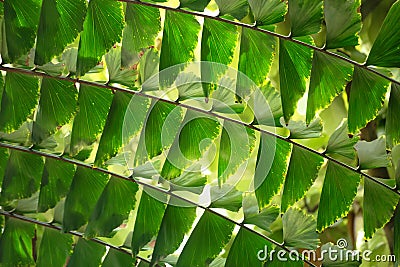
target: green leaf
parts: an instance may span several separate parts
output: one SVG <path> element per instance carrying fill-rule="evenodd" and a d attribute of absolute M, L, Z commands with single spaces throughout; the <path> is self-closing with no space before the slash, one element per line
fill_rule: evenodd
<path fill-rule="evenodd" d="M 149 104 L 149 100 L 142 97 L 134 96 L 128 93 L 122 92 L 115 92 L 113 99 L 100 141 L 98 150 L 96 156 L 95 165 L 100 166 L 105 162 L 116 155 L 120 148 L 133 136 L 142 128 Z"/>
<path fill-rule="evenodd" d="M 275 24 L 283 21 L 285 15 L 287 11 L 287 5 L 284 1 L 278 0 L 250 0 L 248 1 L 256 23 L 258 26 Z"/>
<path fill-rule="evenodd" d="M 187 166 L 192 162 L 201 158 L 203 154 L 211 145 L 214 139 L 216 139 L 220 133 L 220 123 L 215 118 L 202 116 L 197 112 L 188 110 L 185 116 L 181 129 L 168 153 L 167 158 L 161 172 L 161 176 L 165 179 L 170 179 L 178 177 Z"/>
<path fill-rule="evenodd" d="M 105 59 L 107 67 L 108 74 L 109 76 L 108 83 L 115 83 L 120 84 L 126 86 L 135 90 L 135 83 L 138 77 L 138 72 L 134 69 L 121 69 L 121 46 L 115 46 L 105 55 Z"/>
<path fill-rule="evenodd" d="M 221 208 L 235 212 L 239 212 L 238 211 L 242 206 L 242 198 L 243 192 L 239 191 L 235 188 L 227 184 L 223 184 L 225 185 L 211 187 L 211 191 L 210 193 L 212 202 L 210 206 L 210 208 Z"/>
<path fill-rule="evenodd" d="M 176 266 L 178 267 L 195 266 L 203 266 L 207 265 L 219 254 L 223 247 L 227 244 L 231 237 L 234 226 L 233 223 L 223 218 L 208 211 L 205 211 L 190 236 L 178 259 Z M 199 244 L 204 244 L 201 250 L 197 249 Z"/>
<path fill-rule="evenodd" d="M 135 196 L 139 186 L 132 180 L 132 181 L 122 179 L 112 176 L 108 182 L 104 190 L 100 196 L 89 219 L 89 222 L 85 231 L 85 236 L 89 237 L 102 236 L 111 236 L 111 232 L 117 227 L 119 226 L 128 218 L 130 211 L 134 209 L 136 200 Z"/>
<path fill-rule="evenodd" d="M 245 218 L 243 222 L 245 224 L 251 224 L 255 225 L 264 230 L 268 232 L 271 232 L 270 225 L 276 220 L 280 213 L 279 207 L 275 206 L 271 206 L 261 210 L 259 213 L 253 214 L 249 216 L 245 216 Z"/>
<path fill-rule="evenodd" d="M 361 28 L 361 15 L 358 10 L 360 8 L 361 0 L 324 0 L 324 14 L 326 26 L 326 39 L 325 48 L 330 49 L 339 48 L 349 46 L 354 46 L 358 45 L 358 34 Z"/>
<path fill-rule="evenodd" d="M 149 7 L 135 4 L 127 3 L 125 14 L 126 25 L 124 29 L 122 43 L 122 67 L 129 67 L 138 61 L 138 54 L 141 49 L 154 45 L 156 36 L 161 29 L 161 23 L 160 12 L 158 8 Z"/>
<path fill-rule="evenodd" d="M 237 101 L 237 96 L 234 90 L 227 88 L 235 88 L 236 84 L 234 79 L 225 77 L 220 78 L 222 79 L 217 83 L 222 83 L 223 85 L 219 84 L 215 90 L 212 95 L 212 110 L 210 111 L 228 114 L 239 114 L 243 113 L 247 103 Z M 250 87 L 242 87 L 242 89 L 246 90 Z M 242 97 L 246 92 L 241 92 Z M 239 73 L 238 75 L 242 76 L 244 75 Z M 264 104 L 265 106 L 265 101 Z"/>
<path fill-rule="evenodd" d="M 309 124 L 314 117 L 316 112 L 327 107 L 328 105 L 332 103 L 333 99 L 343 91 L 348 81 L 350 81 L 352 73 L 352 65 L 342 60 L 314 50 L 311 74 L 307 105 L 307 112 L 306 117 Z"/>
<path fill-rule="evenodd" d="M 393 252 L 397 260 L 396 259 L 396 264 L 400 263 L 399 262 L 400 252 L 400 217 L 399 208 L 396 208 L 394 218 L 394 230 L 393 234 L 394 238 L 394 245 Z"/>
<path fill-rule="evenodd" d="M 391 87 L 391 91 L 388 105 L 388 109 L 387 111 L 385 129 L 387 140 L 389 147 L 392 147 L 400 143 L 400 131 L 397 130 L 400 129 L 400 121 L 397 117 L 398 114 L 400 114 L 400 85 L 393 83 L 392 82 Z"/>
<path fill-rule="evenodd" d="M 200 29 L 200 25 L 193 15 L 176 12 L 170 10 L 166 10 L 163 34 L 159 69 L 160 71 L 172 66 L 183 63 L 186 63 L 194 59 L 194 51 L 198 42 L 198 34 Z M 165 77 L 161 75 L 162 83 L 172 84 L 173 81 L 176 77 L 177 73 L 172 73 L 168 72 Z"/>
<path fill-rule="evenodd" d="M 89 217 L 93 210 L 108 180 L 108 175 L 82 167 L 78 167 L 74 177 L 68 194 L 65 201 L 63 224 L 64 233 L 71 230 L 76 230 L 87 222 Z"/>
<path fill-rule="evenodd" d="M 293 115 L 297 105 L 298 100 L 302 97 L 306 90 L 306 79 L 310 74 L 311 59 L 312 55 L 312 50 L 304 46 L 291 42 L 280 39 L 279 52 L 279 71 L 280 91 L 282 99 L 282 104 L 285 121 L 287 123 L 292 115 Z M 293 1 L 297 3 L 299 1 Z M 306 16 L 303 13 L 302 16 Z"/>
<path fill-rule="evenodd" d="M 78 102 L 78 111 L 74 119 L 72 132 L 71 135 L 71 154 L 75 155 L 84 147 L 93 143 L 101 132 L 106 122 L 106 118 L 111 104 L 113 95 L 111 91 L 103 88 L 95 87 L 81 84 L 79 91 Z"/>
<path fill-rule="evenodd" d="M 153 237 L 156 236 L 159 230 L 163 217 L 166 208 L 165 204 L 154 198 L 144 191 L 143 190 L 136 217 L 135 225 L 133 233 L 131 243 L 131 247 L 132 253 L 135 257 L 141 248 L 149 242 L 150 242 Z"/>
<path fill-rule="evenodd" d="M 269 82 L 259 87 L 260 90 L 255 91 L 254 96 L 255 118 L 254 119 L 253 124 L 258 124 L 271 126 L 278 127 L 280 119 L 283 115 L 281 99 L 280 93 L 272 86 L 270 82 Z M 259 108 L 265 105 L 265 100 L 269 107 L 270 112 Z M 261 92 L 264 97 L 264 99 L 258 95 Z"/>
<path fill-rule="evenodd" d="M 303 121 L 294 121 L 290 120 L 287 126 L 285 126 L 290 132 L 289 138 L 292 139 L 303 139 L 316 138 L 321 136 L 323 128 L 322 122 L 320 118 L 316 118 L 315 120 L 311 121 L 312 122 L 308 125 Z M 283 119 L 282 121 L 281 125 L 284 125 Z"/>
<path fill-rule="evenodd" d="M 220 65 L 212 65 L 212 62 L 219 63 L 225 65 L 229 65 L 232 61 L 237 41 L 237 28 L 233 25 L 212 19 L 205 18 L 204 21 L 201 42 L 201 61 L 206 61 L 211 62 L 211 64 L 201 64 L 201 73 L 203 81 L 217 81 L 219 75 L 221 75 L 226 69 Z M 208 97 L 211 90 L 211 84 L 203 84 L 203 88 L 205 97 Z"/>
<path fill-rule="evenodd" d="M 31 195 L 39 189 L 40 181 L 43 169 L 43 159 L 39 156 L 16 150 L 12 150 L 10 154 L 5 172 L 1 190 L 1 196 L 0 198 L 3 203 L 17 199 L 21 199 L 30 197 Z"/>
<path fill-rule="evenodd" d="M 371 169 L 383 167 L 388 167 L 390 162 L 388 156 L 386 152 L 385 137 L 381 137 L 370 142 L 364 141 L 359 141 L 355 146 L 357 153 L 359 161 L 359 168 L 363 170 L 367 169 Z"/>
<path fill-rule="evenodd" d="M 271 243 L 267 241 L 267 240 L 245 228 L 241 227 L 233 242 L 226 260 L 225 266 L 233 267 L 252 266 L 264 266 L 264 262 L 258 259 L 258 255 L 259 251 L 269 250 L 272 249 Z"/>
<path fill-rule="evenodd" d="M 308 249 L 316 249 L 319 242 L 318 233 L 317 235 L 316 228 L 317 224 L 313 217 L 305 214 L 299 209 L 290 208 L 282 217 L 284 246 L 294 247 Z"/>
<path fill-rule="evenodd" d="M 150 159 L 161 154 L 164 148 L 165 149 L 162 138 L 162 133 L 167 135 L 173 140 L 179 127 L 182 118 L 181 109 L 172 104 L 166 102 L 158 101 L 153 100 L 150 106 L 143 130 L 140 138 L 144 141 L 143 142 L 139 142 L 139 146 L 142 145 L 147 153 L 145 155 Z M 138 159 L 141 155 L 137 153 L 135 161 L 142 164 L 145 159 Z M 168 121 L 166 122 L 167 117 Z"/>
<path fill-rule="evenodd" d="M 203 12 L 205 8 L 206 8 L 210 1 L 211 0 L 180 0 L 180 8 L 188 8 L 195 11 Z"/>
<path fill-rule="evenodd" d="M 7 149 L 2 147 L 0 147 L 0 186 L 1 188 L 2 184 L 8 161 L 9 154 Z"/>
<path fill-rule="evenodd" d="M 100 244 L 87 240 L 80 238 L 75 246 L 74 251 L 68 263 L 68 267 L 82 266 L 91 267 L 98 267 L 101 263 L 102 258 L 106 251 L 106 247 Z"/>
<path fill-rule="evenodd" d="M 256 167 L 254 177 L 256 191 L 255 191 L 260 209 L 266 207 L 270 202 L 273 196 L 279 192 L 284 181 L 291 152 L 291 147 L 290 143 L 269 135 L 261 133 L 261 136 L 257 159 Z M 272 164 L 268 172 L 264 171 L 268 169 L 272 157 Z M 275 153 L 271 155 L 271 150 L 272 152 L 275 145 Z"/>
<path fill-rule="evenodd" d="M 219 11 L 219 15 L 221 16 L 226 15 L 230 15 L 239 20 L 243 19 L 248 13 L 249 11 L 249 6 L 247 1 L 245 0 L 215 0 L 216 4 L 218 5 Z"/>
<path fill-rule="evenodd" d="M 109 249 L 109 250 L 101 266 L 104 267 L 115 267 L 119 266 L 124 267 L 131 267 L 135 266 L 134 261 L 130 254 L 125 253 L 114 249 Z"/>
<path fill-rule="evenodd" d="M 33 252 L 33 240 L 35 233 L 35 225 L 31 223 L 25 222 L 17 219 L 11 218 L 7 218 L 5 223 L 5 227 L 3 232 L 0 238 L 0 263 L 2 263 L 2 266 L 29 266 L 34 265 Z"/>
<path fill-rule="evenodd" d="M 159 54 L 157 50 L 153 48 L 149 48 L 151 49 L 146 50 L 143 55 L 140 59 L 139 64 L 139 75 L 140 81 L 142 85 L 142 91 L 150 91 L 159 90 L 159 81 L 154 77 L 158 77 L 157 75 L 159 71 L 159 64 L 160 58 Z M 146 82 L 148 80 L 153 82 L 149 83 L 151 82 Z"/>
<path fill-rule="evenodd" d="M 334 162 L 328 160 L 328 163 L 319 206 L 318 211 L 317 226 L 319 231 L 334 223 L 337 219 L 341 218 L 347 214 L 350 207 L 357 192 L 357 188 L 360 181 L 360 174 L 341 166 Z"/>
<path fill-rule="evenodd" d="M 365 238 L 370 239 L 378 228 L 382 228 L 391 218 L 399 201 L 399 195 L 395 192 L 389 190 L 382 185 L 375 182 L 370 179 L 364 179 L 364 193 L 363 210 L 364 224 Z M 374 178 L 391 186 L 395 186 L 395 180 L 390 180 Z"/>
<path fill-rule="evenodd" d="M 69 122 L 76 111 L 78 92 L 73 83 L 65 81 L 48 78 L 43 78 L 41 84 L 39 105 L 33 126 L 32 133 L 32 139 L 35 144 L 40 144 L 45 139 L 55 132 L 57 128 L 61 127 Z"/>
<path fill-rule="evenodd" d="M 281 211 L 284 212 L 292 205 L 296 202 L 303 197 L 306 192 L 311 186 L 317 177 L 320 168 L 323 162 L 323 158 L 319 155 L 294 145 L 286 177 L 282 195 Z"/>
<path fill-rule="evenodd" d="M 2 52 L 2 58 L 5 62 L 10 63 L 14 62 L 22 56 L 28 53 L 30 49 L 34 46 L 38 25 L 40 10 L 40 0 L 28 0 L 24 1 L 12 0 L 5 0 L 4 5 L 5 40 L 6 42 L 6 50 Z"/>
<path fill-rule="evenodd" d="M 288 10 L 291 26 L 291 36 L 294 37 L 304 36 L 319 32 L 320 31 L 323 18 L 323 4 L 321 0 L 306 0 L 302 1 L 289 1 L 288 4 L 289 12 Z"/>
<path fill-rule="evenodd" d="M 53 57 L 61 54 L 67 45 L 73 42 L 83 28 L 83 23 L 86 13 L 87 5 L 87 1 L 83 0 L 43 0 L 42 4 L 35 53 L 35 65 L 41 65 L 50 62 Z"/>
<path fill-rule="evenodd" d="M 255 146 L 256 139 L 254 130 L 243 126 L 236 123 L 225 120 L 223 126 L 222 133 L 220 139 L 220 143 L 218 159 L 218 177 L 219 185 L 223 184 L 231 175 L 235 173 L 241 164 L 247 160 L 250 156 Z"/>
<path fill-rule="evenodd" d="M 272 58 L 275 48 L 276 38 L 259 31 L 243 27 L 241 34 L 240 49 L 238 70 L 247 76 L 246 78 L 239 74 L 237 84 L 237 91 L 242 93 L 238 96 L 244 97 L 247 93 L 249 85 L 248 77 L 258 86 L 262 85 L 266 79 L 266 77 L 269 72 L 272 62 Z M 257 58 L 257 64 L 254 64 L 254 59 Z"/>
<path fill-rule="evenodd" d="M 60 266 L 64 266 L 66 262 L 72 251 L 73 237 L 69 234 L 64 234 L 54 229 L 49 228 L 45 228 L 40 244 L 40 247 L 37 262 L 37 267 Z M 54 249 L 56 245 L 58 249 Z"/>
<path fill-rule="evenodd" d="M 329 139 L 327 147 L 324 153 L 335 158 L 340 158 L 341 160 L 345 159 L 349 164 L 354 163 L 356 156 L 354 145 L 356 144 L 359 138 L 356 136 L 350 138 L 347 133 L 347 119 L 344 119 L 340 125 L 332 134 Z"/>
<path fill-rule="evenodd" d="M 38 79 L 35 77 L 22 75 L 16 73 L 10 72 L 6 74 L 5 85 L 1 101 L 0 126 L 0 130 L 9 133 L 19 128 L 33 112 L 37 104 L 38 100 L 39 87 L 38 86 Z"/>
<path fill-rule="evenodd" d="M 165 211 L 158 234 L 155 245 L 151 260 L 152 264 L 157 263 L 163 258 L 168 255 L 173 253 L 179 246 L 183 240 L 186 233 L 191 229 L 193 222 L 196 217 L 196 207 L 181 207 L 170 205 L 168 205 Z"/>
<path fill-rule="evenodd" d="M 106 52 L 110 50 L 113 45 L 121 40 L 124 23 L 123 20 L 122 3 L 111 0 L 91 0 L 88 5 L 88 9 L 83 26 L 83 31 L 80 36 L 77 64 L 77 75 L 82 76 L 91 69 L 96 66 Z"/>
<path fill-rule="evenodd" d="M 186 71 L 179 74 L 175 82 L 175 84 L 178 90 L 179 94 L 179 96 L 177 100 L 179 102 L 190 99 L 198 99 L 209 93 L 209 90 L 211 90 L 211 85 L 210 88 L 206 87 L 206 92 L 204 92 L 202 87 L 201 78 L 197 75 L 192 72 L 186 73 Z M 200 66 L 205 66 L 209 67 L 213 65 L 211 65 L 203 63 L 199 63 L 202 65 Z M 216 72 L 219 68 L 215 68 Z M 209 69 L 205 67 L 206 71 Z M 214 98 L 214 93 L 213 95 L 213 100 Z"/>
<path fill-rule="evenodd" d="M 359 67 L 355 67 L 350 92 L 350 96 L 348 114 L 348 125 L 350 133 L 355 133 L 365 126 L 368 122 L 376 117 L 383 104 L 389 83 L 387 79 L 381 77 L 371 72 Z"/>
<path fill-rule="evenodd" d="M 47 158 L 44 166 L 44 170 L 42 175 L 40 191 L 39 195 L 38 208 L 38 212 L 44 212 L 51 208 L 55 207 L 61 198 L 65 197 L 70 187 L 73 178 L 75 173 L 75 167 L 69 163 L 64 162 L 56 159 Z"/>
<path fill-rule="evenodd" d="M 400 43 L 400 37 L 398 34 L 398 23 L 400 19 L 400 2 L 396 1 L 392 6 L 387 15 L 385 19 L 378 35 L 373 45 L 368 57 L 366 64 L 369 65 L 374 65 L 382 67 L 400 67 L 400 48 L 398 44 Z"/>

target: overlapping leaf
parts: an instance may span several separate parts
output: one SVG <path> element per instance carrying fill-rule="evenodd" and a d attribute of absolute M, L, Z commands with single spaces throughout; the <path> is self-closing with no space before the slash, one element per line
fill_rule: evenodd
<path fill-rule="evenodd" d="M 77 64 L 77 75 L 82 76 L 91 69 L 97 65 L 101 58 L 113 45 L 121 40 L 124 23 L 123 20 L 122 3 L 111 0 L 91 0 L 88 5 L 88 9 L 83 26 L 83 31 L 80 36 Z"/>
<path fill-rule="evenodd" d="M 326 26 L 326 42 L 325 47 L 328 49 L 332 49 L 342 47 L 350 46 L 354 46 L 358 45 L 358 33 L 361 28 L 361 15 L 358 11 L 360 4 L 360 0 L 339 0 L 341 1 L 333 0 L 324 0 L 324 14 Z"/>
<path fill-rule="evenodd" d="M 51 61 L 52 57 L 56 56 L 62 53 L 62 52 L 66 46 L 74 41 L 74 40 L 83 29 L 83 22 L 86 14 L 87 6 L 87 1 L 83 0 L 59 0 L 55 1 L 51 0 L 43 0 L 41 9 L 35 53 L 35 64 L 42 65 Z"/>

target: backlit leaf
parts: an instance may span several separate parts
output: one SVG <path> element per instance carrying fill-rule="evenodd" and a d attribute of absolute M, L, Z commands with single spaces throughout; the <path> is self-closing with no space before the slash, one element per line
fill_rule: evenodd
<path fill-rule="evenodd" d="M 39 189 L 40 181 L 43 169 L 43 159 L 39 156 L 15 150 L 13 150 L 10 154 L 4 176 L 0 198 L 2 203 L 17 199 L 21 199 L 30 197 L 31 195 Z"/>
<path fill-rule="evenodd" d="M 400 46 L 398 45 L 400 42 L 400 37 L 398 33 L 398 22 L 400 19 L 400 2 L 398 1 L 393 4 L 386 17 L 371 50 L 366 63 L 368 65 L 374 65 L 382 67 L 400 67 Z"/>
<path fill-rule="evenodd" d="M 78 153 L 82 148 L 93 143 L 101 132 L 106 122 L 107 115 L 111 104 L 113 95 L 111 91 L 103 88 L 95 87 L 81 84 L 78 97 L 78 111 L 74 119 L 72 132 L 71 135 L 71 154 L 74 155 Z"/>
<path fill-rule="evenodd" d="M 385 132 L 386 130 L 387 143 L 388 143 L 390 147 L 397 145 L 400 141 L 400 131 L 397 130 L 400 129 L 400 121 L 397 117 L 400 112 L 400 85 L 398 85 L 394 83 L 392 83 L 390 97 L 388 105 L 388 109 L 386 117 L 386 127 Z"/>
<path fill-rule="evenodd" d="M 322 9 L 323 5 L 321 0 L 306 0 L 302 1 L 289 1 L 288 4 L 289 11 L 288 11 L 291 24 L 291 36 L 295 37 L 304 36 L 319 32 L 322 23 L 323 15 L 323 11 Z"/>
<path fill-rule="evenodd" d="M 296 202 L 303 197 L 306 192 L 311 186 L 316 178 L 317 178 L 318 172 L 323 162 L 323 158 L 316 154 L 299 147 L 295 145 L 292 152 L 288 169 L 286 177 L 282 195 L 281 211 L 284 212 L 292 205 Z M 307 165 L 307 168 L 303 167 Z"/>
<path fill-rule="evenodd" d="M 348 115 L 348 125 L 350 133 L 355 133 L 365 126 L 369 121 L 375 118 L 382 106 L 389 84 L 388 80 L 359 67 L 355 67 L 350 91 L 350 95 Z"/>
<path fill-rule="evenodd" d="M 399 201 L 399 195 L 395 192 L 389 190 L 383 186 L 369 179 L 364 179 L 364 193 L 363 210 L 364 224 L 365 238 L 371 238 L 377 229 L 382 228 L 390 219 L 393 215 L 395 209 Z M 380 181 L 388 184 L 393 187 L 395 184 L 394 180 L 385 181 L 384 179 L 377 179 Z"/>
<path fill-rule="evenodd" d="M 35 225 L 31 223 L 25 222 L 17 219 L 11 218 L 7 218 L 5 224 L 4 232 L 2 234 L 0 238 L 0 263 L 2 263 L 2 266 L 27 266 L 34 265 L 33 252 L 33 244 L 32 240 L 35 234 Z"/>
<path fill-rule="evenodd" d="M 62 53 L 66 46 L 74 41 L 74 40 L 83 29 L 83 22 L 86 14 L 87 6 L 87 1 L 83 0 L 42 0 L 42 3 L 35 54 L 35 65 L 41 65 L 50 62 L 53 57 Z"/>
<path fill-rule="evenodd" d="M 126 25 L 123 32 L 122 49 L 122 66 L 125 67 L 132 65 L 138 61 L 137 55 L 141 49 L 154 45 L 156 36 L 161 29 L 161 22 L 159 9 L 135 4 L 128 3 L 126 7 L 125 16 Z"/>
<path fill-rule="evenodd" d="M 287 11 L 287 5 L 284 1 L 278 0 L 248 0 L 249 4 L 255 20 L 257 25 L 261 26 L 266 25 L 274 24 L 280 22 L 282 22 Z"/>
<path fill-rule="evenodd" d="M 306 90 L 306 78 L 310 75 L 311 65 L 312 50 L 304 46 L 298 45 L 298 44 L 280 39 L 279 52 L 279 71 L 280 91 L 282 99 L 282 104 L 285 121 L 287 123 L 292 115 L 293 115 L 297 105 L 298 100 L 302 97 Z M 299 1 L 293 1 L 297 3 Z"/>
<path fill-rule="evenodd" d="M 106 247 L 100 244 L 87 240 L 80 238 L 78 242 L 74 247 L 74 251 L 68 263 L 68 267 L 82 266 L 93 267 L 98 267 L 100 264 L 103 256 L 106 251 Z"/>
<path fill-rule="evenodd" d="M 316 231 L 316 222 L 312 216 L 305 214 L 299 209 L 292 208 L 284 212 L 286 213 L 282 216 L 283 232 L 283 237 L 285 246 L 293 247 L 309 249 L 316 249 L 319 242 L 318 235 Z"/>
<path fill-rule="evenodd" d="M 44 212 L 53 207 L 59 202 L 62 197 L 65 197 L 70 187 L 75 171 L 74 165 L 61 161 L 53 159 L 47 158 L 45 163 L 43 172 L 41 180 L 41 184 L 39 196 L 38 209 L 39 212 Z"/>
<path fill-rule="evenodd" d="M 72 247 L 73 239 L 71 235 L 62 233 L 57 230 L 49 228 L 45 228 L 40 244 L 39 254 L 38 252 L 37 266 L 41 267 L 56 266 L 64 266 L 66 262 L 72 251 Z M 54 249 L 56 244 L 57 248 L 58 249 Z"/>
<path fill-rule="evenodd" d="M 41 84 L 39 105 L 35 120 L 33 124 L 32 134 L 32 138 L 35 144 L 40 144 L 42 141 L 55 132 L 58 127 L 60 127 L 69 122 L 76 111 L 77 103 L 77 97 L 78 93 L 73 83 L 49 78 L 43 78 Z"/>
<path fill-rule="evenodd" d="M 162 258 L 168 255 L 173 253 L 179 246 L 183 240 L 184 236 L 191 228 L 193 222 L 196 216 L 196 207 L 181 207 L 172 205 L 168 205 L 165 211 L 156 242 L 156 243 L 152 257 L 152 263 L 156 263 Z"/>
<path fill-rule="evenodd" d="M 28 0 L 24 1 L 12 0 L 4 0 L 4 12 L 5 34 L 5 40 L 6 44 L 3 44 L 2 55 L 3 60 L 9 63 L 14 62 L 22 56 L 28 53 L 30 49 L 34 46 L 39 19 L 41 0 Z"/>
<path fill-rule="evenodd" d="M 106 52 L 109 51 L 114 44 L 120 41 L 122 34 L 124 24 L 123 20 L 122 3 L 111 0 L 91 0 L 88 5 L 88 9 L 83 26 L 83 31 L 80 36 L 77 65 L 77 75 L 82 76 L 91 69 L 96 66 Z"/>
<path fill-rule="evenodd" d="M 108 175 L 82 167 L 78 167 L 72 182 L 69 193 L 67 195 L 65 202 L 63 224 L 63 230 L 66 232 L 72 230 L 76 230 L 87 222 L 91 213 L 93 210 L 108 180 Z"/>
<path fill-rule="evenodd" d="M 281 188 L 285 178 L 291 151 L 291 145 L 287 142 L 265 134 L 261 134 L 261 138 L 258 153 L 254 181 L 257 186 L 255 191 L 260 209 L 266 207 L 270 202 L 273 196 L 278 193 Z M 272 149 L 276 146 L 274 154 L 271 154 Z M 272 157 L 272 163 L 269 162 Z M 268 171 L 269 165 L 270 169 Z"/>
<path fill-rule="evenodd" d="M 176 266 L 178 267 L 197 266 L 203 266 L 208 264 L 215 258 L 230 239 L 233 230 L 234 224 L 208 211 L 205 211 L 190 236 L 178 259 Z M 199 251 L 198 244 L 204 244 L 203 248 Z"/>
<path fill-rule="evenodd" d="M 344 61 L 317 51 L 314 51 L 311 74 L 307 105 L 307 123 L 310 123 L 314 117 L 316 112 L 327 107 L 333 100 L 333 99 L 343 91 L 347 83 L 351 78 L 352 70 L 352 66 L 348 63 Z"/>
<path fill-rule="evenodd" d="M 253 233 L 247 229 L 242 227 L 239 231 L 234 240 L 228 254 L 225 266 L 235 267 L 250 266 L 264 266 L 264 262 L 260 260 L 257 256 L 259 255 L 258 251 L 264 251 L 267 246 L 267 251 L 272 249 L 271 243 L 265 239 Z"/>
<path fill-rule="evenodd" d="M 326 26 L 326 42 L 325 46 L 327 49 L 331 49 L 349 46 L 354 46 L 358 45 L 358 34 L 361 28 L 361 15 L 358 11 L 361 5 L 360 0 L 324 0 L 324 14 Z"/>
<path fill-rule="evenodd" d="M 332 224 L 338 219 L 344 217 L 348 212 L 355 196 L 357 192 L 357 188 L 360 181 L 360 175 L 355 172 L 350 170 L 331 161 L 328 161 L 327 169 L 323 186 L 321 196 L 318 212 L 317 226 L 319 231 L 320 231 Z"/>
<path fill-rule="evenodd" d="M 218 6 L 220 14 L 218 15 L 230 15 L 235 18 L 239 20 L 243 18 L 248 14 L 249 10 L 249 6 L 247 1 L 245 0 L 215 0 Z"/>
<path fill-rule="evenodd" d="M 102 236 L 110 236 L 113 229 L 119 226 L 127 219 L 130 211 L 134 209 L 136 200 L 135 196 L 139 186 L 133 181 L 129 181 L 112 176 L 108 182 L 104 190 L 100 196 L 89 219 L 89 222 L 84 233 L 87 237 Z"/>
<path fill-rule="evenodd" d="M 5 79 L 5 85 L 1 101 L 0 126 L 0 130 L 9 133 L 19 128 L 33 112 L 36 105 L 37 105 L 39 92 L 38 81 L 36 77 L 21 75 L 21 74 L 9 72 Z"/>

